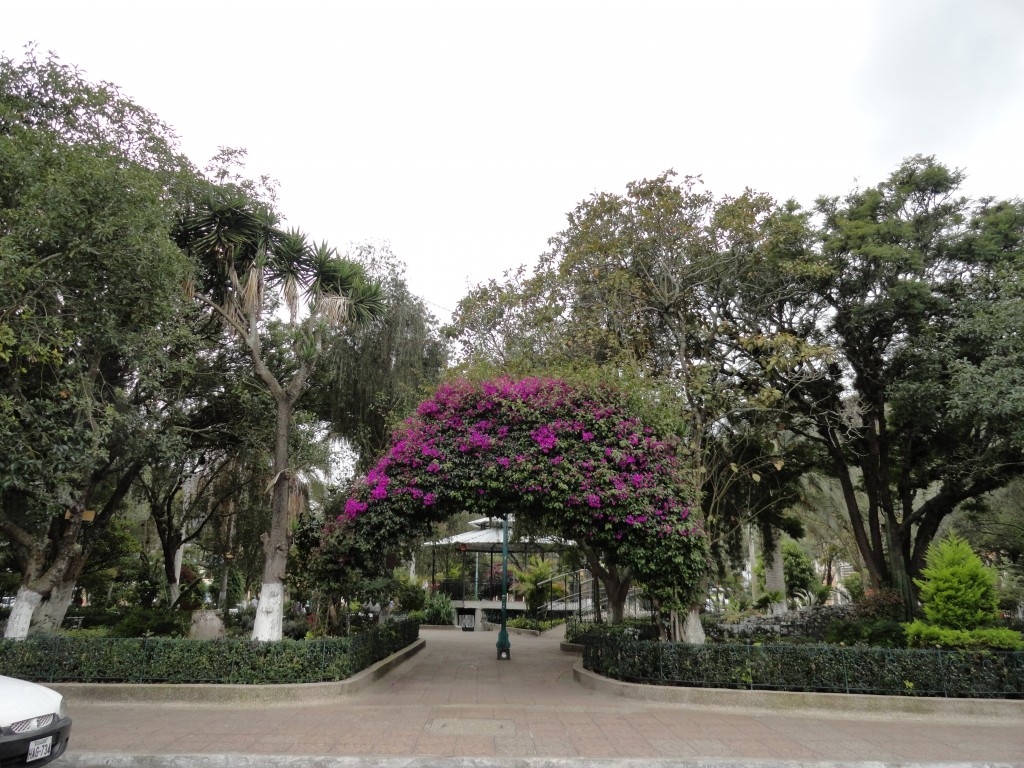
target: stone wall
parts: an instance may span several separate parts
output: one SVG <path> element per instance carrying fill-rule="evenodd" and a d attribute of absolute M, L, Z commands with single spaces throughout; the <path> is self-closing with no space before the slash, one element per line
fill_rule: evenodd
<path fill-rule="evenodd" d="M 823 640 L 829 625 L 835 621 L 853 619 L 855 606 L 848 604 L 831 606 L 813 606 L 806 609 L 787 612 L 775 615 L 759 615 L 747 617 L 736 623 L 729 623 L 721 621 L 710 621 L 705 623 L 705 630 L 709 639 L 764 639 L 774 637 L 801 637 Z"/>

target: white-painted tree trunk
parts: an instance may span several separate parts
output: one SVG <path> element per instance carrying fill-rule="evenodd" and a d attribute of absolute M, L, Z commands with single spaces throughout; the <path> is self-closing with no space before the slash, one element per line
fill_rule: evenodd
<path fill-rule="evenodd" d="M 280 583 L 266 583 L 262 585 L 255 616 L 252 639 L 260 641 L 276 641 L 282 639 L 283 629 L 284 585 Z"/>
<path fill-rule="evenodd" d="M 688 613 L 683 625 L 683 640 L 687 643 L 697 645 L 703 645 L 707 639 L 701 623 L 699 609 L 698 607 L 692 607 Z"/>
<path fill-rule="evenodd" d="M 181 589 L 180 584 L 184 545 L 180 547 L 176 550 L 173 565 L 174 581 L 169 584 L 169 600 L 171 607 L 175 605 L 180 597 Z"/>
<path fill-rule="evenodd" d="M 34 630 L 42 632 L 56 632 L 63 622 L 74 595 L 76 581 L 62 581 L 55 586 L 47 597 L 41 603 L 35 613 L 35 621 Z"/>
<path fill-rule="evenodd" d="M 5 639 L 23 640 L 27 638 L 33 614 L 42 600 L 42 595 L 23 586 L 19 589 L 9 617 L 4 635 Z"/>

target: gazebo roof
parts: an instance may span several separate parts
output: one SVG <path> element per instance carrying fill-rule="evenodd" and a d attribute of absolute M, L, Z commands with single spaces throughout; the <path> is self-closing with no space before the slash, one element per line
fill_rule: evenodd
<path fill-rule="evenodd" d="M 481 518 L 469 522 L 473 529 L 435 541 L 427 542 L 423 546 L 455 546 L 465 551 L 474 552 L 500 553 L 502 549 L 502 533 L 501 518 Z M 520 552 L 528 548 L 551 547 L 572 544 L 554 537 L 544 537 L 526 541 L 514 540 L 510 534 L 509 550 Z M 509 515 L 510 524 L 514 523 L 514 516 Z"/>

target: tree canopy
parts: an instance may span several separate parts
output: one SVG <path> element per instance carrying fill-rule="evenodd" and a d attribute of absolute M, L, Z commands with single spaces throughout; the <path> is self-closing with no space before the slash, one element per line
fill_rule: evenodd
<path fill-rule="evenodd" d="M 40 62 L 31 50 L 22 64 L 0 57 L 0 418 L 0 528 L 16 545 L 24 586 L 7 634 L 24 636 L 34 609 L 60 585 L 73 585 L 91 542 L 81 535 L 85 509 L 94 511 L 93 536 L 99 535 L 140 470 L 148 435 L 143 416 L 147 404 L 158 401 L 175 362 L 166 356 L 188 313 L 181 290 L 190 266 L 170 237 L 170 201 L 185 190 L 190 165 L 174 151 L 173 134 L 152 115 L 128 101 L 111 86 L 89 84 L 77 71 L 50 58 Z"/>
<path fill-rule="evenodd" d="M 469 358 L 511 365 L 566 358 L 611 368 L 631 364 L 676 390 L 694 424 L 686 439 L 703 476 L 700 500 L 710 532 L 735 552 L 737 524 L 747 521 L 796 533 L 800 478 L 814 467 L 828 473 L 841 488 L 845 512 L 872 584 L 899 588 L 909 609 L 915 602 L 912 580 L 943 520 L 958 506 L 1005 485 L 1024 470 L 1022 419 L 1021 258 L 1024 239 L 1024 207 L 1019 201 L 967 200 L 958 193 L 964 174 L 921 156 L 908 159 L 884 182 L 840 197 L 822 197 L 811 211 L 749 191 L 735 198 L 713 199 L 692 177 L 677 183 L 670 174 L 629 184 L 625 194 L 599 193 L 578 205 L 532 276 L 520 272 L 476 288 L 461 304 L 449 333 L 461 341 Z"/>
<path fill-rule="evenodd" d="M 345 516 L 374 527 L 381 542 L 396 541 L 411 531 L 427 533 L 430 524 L 462 511 L 491 516 L 513 514 L 607 556 L 610 561 L 632 570 L 638 582 L 675 593 L 681 602 L 693 599 L 706 567 L 706 544 L 699 513 L 688 504 L 694 488 L 677 453 L 677 438 L 657 433 L 626 393 L 609 386 L 573 384 L 563 380 L 536 378 L 516 379 L 502 378 L 480 382 L 460 379 L 442 385 L 394 435 L 387 453 L 356 485 L 345 507 Z"/>

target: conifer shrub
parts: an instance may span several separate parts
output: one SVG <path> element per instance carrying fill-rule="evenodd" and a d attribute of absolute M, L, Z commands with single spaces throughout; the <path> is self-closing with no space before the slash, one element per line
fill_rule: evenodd
<path fill-rule="evenodd" d="M 993 571 L 985 566 L 966 540 L 953 533 L 931 546 L 926 557 L 926 566 L 922 571 L 923 578 L 915 581 L 919 588 L 925 616 L 930 624 L 954 629 L 969 630 L 991 625 L 998 616 L 997 578 Z"/>
<path fill-rule="evenodd" d="M 998 607 L 997 580 L 995 573 L 985 565 L 966 540 L 953 533 L 929 547 L 921 579 L 914 580 L 919 588 L 925 619 L 905 625 L 909 645 L 955 648 L 991 648 L 1017 650 L 1024 648 L 1021 634 L 1012 630 L 992 628 L 999 616 Z"/>

